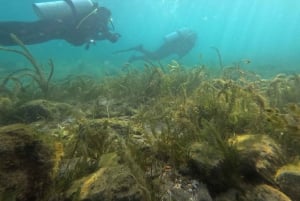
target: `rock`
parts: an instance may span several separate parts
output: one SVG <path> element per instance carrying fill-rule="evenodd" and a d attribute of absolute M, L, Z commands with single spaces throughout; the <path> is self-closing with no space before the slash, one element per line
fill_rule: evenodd
<path fill-rule="evenodd" d="M 65 103 L 52 102 L 47 100 L 40 99 L 38 100 L 33 100 L 26 103 L 22 105 L 16 110 L 15 115 L 19 119 L 21 119 L 23 123 L 24 122 L 29 123 L 41 120 L 51 120 L 58 119 L 58 120 L 66 118 L 71 115 L 79 114 L 79 112 L 74 110 L 71 105 L 69 105 Z"/>
<path fill-rule="evenodd" d="M 161 194 L 161 199 L 159 200 L 168 201 L 170 200 L 175 201 L 185 201 L 189 200 L 194 201 L 211 201 L 213 200 L 210 195 L 206 186 L 202 183 L 200 183 L 196 180 L 191 180 L 187 178 L 182 177 L 181 179 L 176 179 L 175 181 L 170 177 L 165 177 L 163 183 L 162 183 L 157 187 L 160 188 L 159 192 L 156 192 L 156 194 Z"/>
<path fill-rule="evenodd" d="M 275 180 L 280 187 L 281 190 L 291 198 L 294 200 L 292 201 L 300 201 L 300 161 L 297 162 L 297 163 L 286 165 L 279 169 L 276 174 L 275 179 Z"/>
<path fill-rule="evenodd" d="M 200 184 L 196 186 L 192 183 L 193 184 L 192 186 L 196 189 L 194 193 L 194 196 L 195 200 L 200 201 L 211 201 L 213 200 L 206 186 L 202 183 L 200 183 Z"/>
<path fill-rule="evenodd" d="M 284 160 L 283 159 L 283 153 L 280 147 L 273 139 L 266 135 L 262 135 L 258 134 L 256 135 L 249 134 L 245 135 L 238 135 L 228 141 L 233 144 L 237 149 L 240 157 L 241 163 L 241 172 L 246 178 L 251 180 L 256 179 L 260 176 L 262 180 L 265 180 L 269 182 L 274 183 L 273 178 L 278 168 L 283 165 Z"/>
<path fill-rule="evenodd" d="M 99 164 L 100 168 L 96 171 L 85 177 L 75 181 L 71 187 L 67 192 L 67 199 L 70 200 L 75 199 L 81 201 L 89 200 L 90 201 L 108 201 L 112 200 L 117 201 L 140 201 L 145 200 L 145 188 L 139 183 L 139 179 L 132 173 L 130 168 L 126 164 L 121 164 L 119 156 L 115 153 L 109 153 L 103 155 Z"/>
<path fill-rule="evenodd" d="M 220 149 L 217 149 L 204 143 L 195 143 L 190 146 L 190 160 L 189 162 L 191 171 L 189 172 L 192 177 L 196 176 L 199 180 L 204 181 L 207 185 L 210 192 L 214 194 L 219 193 L 225 191 L 233 185 L 235 185 L 234 179 L 237 172 L 235 169 L 228 167 L 227 159 L 225 157 L 224 153 L 222 153 Z"/>
<path fill-rule="evenodd" d="M 12 109 L 13 107 L 13 103 L 11 99 L 9 97 L 1 96 L 0 99 L 0 111 L 1 113 L 6 112 Z"/>
<path fill-rule="evenodd" d="M 270 186 L 263 184 L 261 185 L 255 186 L 255 187 L 247 191 L 246 194 L 245 199 L 242 200 L 249 201 L 291 201 L 291 199 L 283 193 L 276 189 Z"/>
<path fill-rule="evenodd" d="M 14 104 L 12 100 L 11 99 L 11 98 L 3 96 L 0 96 L 0 124 L 7 123 L 5 122 L 9 121 L 9 117 L 12 110 L 13 111 L 14 107 L 13 109 Z"/>
<path fill-rule="evenodd" d="M 134 115 L 136 111 L 129 105 L 123 101 L 111 99 L 104 98 L 102 97 L 98 97 L 98 98 L 94 104 L 92 106 L 89 116 L 92 115 L 94 119 L 95 118 L 108 118 L 126 116 L 130 116 Z"/>
<path fill-rule="evenodd" d="M 122 136 L 127 137 L 128 133 L 129 125 L 129 120 L 125 118 L 103 118 L 101 119 L 96 119 L 93 121 L 97 124 L 102 125 L 106 127 L 108 127 L 114 130 L 120 136 Z"/>
<path fill-rule="evenodd" d="M 238 190 L 234 189 L 229 189 L 228 191 L 219 195 L 215 198 L 215 201 L 238 201 L 238 198 L 241 193 Z"/>
<path fill-rule="evenodd" d="M 213 147 L 208 145 L 208 144 L 196 142 L 191 145 L 189 149 L 190 151 L 190 163 L 198 169 L 198 171 L 204 173 L 204 172 L 208 172 L 221 164 L 224 159 L 224 157 L 222 153 L 218 150 L 214 149 Z"/>
<path fill-rule="evenodd" d="M 50 185 L 51 178 L 50 176 L 52 169 L 52 164 L 51 160 L 52 154 L 48 147 L 34 135 L 33 131 L 23 124 L 14 124 L 9 126 L 1 127 L 0 131 L 0 200 L 38 201 L 43 199 Z"/>

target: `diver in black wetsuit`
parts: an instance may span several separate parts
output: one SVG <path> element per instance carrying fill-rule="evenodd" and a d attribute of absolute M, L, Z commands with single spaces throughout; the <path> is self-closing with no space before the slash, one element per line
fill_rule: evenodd
<path fill-rule="evenodd" d="M 35 10 L 39 9 L 41 10 L 35 11 L 40 15 L 42 19 L 36 21 L 30 22 L 11 21 L 5 22 L 0 22 L 0 45 L 7 46 L 16 45 L 15 41 L 12 39 L 11 34 L 15 35 L 25 44 L 35 44 L 57 39 L 65 40 L 75 46 L 86 44 L 86 48 L 88 49 L 90 44 L 98 40 L 108 40 L 115 43 L 121 35 L 117 33 L 112 33 L 109 29 L 109 25 L 111 18 L 111 13 L 107 8 L 99 6 L 89 0 L 66 0 L 64 1 L 50 2 L 53 3 L 60 3 L 60 6 L 64 6 L 61 13 L 57 13 L 58 16 L 53 16 L 57 10 L 57 5 L 53 6 L 54 9 L 44 8 L 48 5 L 39 8 L 36 4 L 33 5 Z M 48 12 L 52 10 L 52 14 Z"/>
<path fill-rule="evenodd" d="M 139 60 L 144 60 L 148 61 L 153 60 L 155 61 L 163 59 L 171 55 L 177 55 L 178 59 L 180 59 L 186 55 L 195 45 L 196 44 L 197 36 L 196 32 L 195 32 L 188 28 L 182 28 L 169 34 L 164 37 L 164 43 L 159 47 L 156 50 L 152 51 L 146 49 L 141 45 L 122 50 L 116 51 L 113 53 L 120 53 L 132 51 L 135 51 L 139 53 L 139 55 L 134 55 L 129 58 L 128 62 L 133 62 Z"/>

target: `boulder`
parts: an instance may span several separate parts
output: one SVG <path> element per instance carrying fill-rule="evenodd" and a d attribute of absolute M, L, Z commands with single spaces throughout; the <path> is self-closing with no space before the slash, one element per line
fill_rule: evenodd
<path fill-rule="evenodd" d="M 300 201 L 300 161 L 297 162 L 293 164 L 286 165 L 280 168 L 277 172 L 275 178 L 275 180 L 280 187 L 281 190 L 291 198 L 294 200 L 292 201 Z"/>
<path fill-rule="evenodd" d="M 0 96 L 0 124 L 3 124 L 8 122 L 9 121 L 9 117 L 14 108 L 14 104 L 15 104 L 11 98 L 3 96 Z"/>
<path fill-rule="evenodd" d="M 52 162 L 52 155 L 50 149 L 40 140 L 35 136 L 33 131 L 25 125 L 21 124 L 12 124 L 14 125 L 5 126 L 0 128 L 0 200 L 38 201 L 43 199 L 50 185 L 51 180 Z"/>
<path fill-rule="evenodd" d="M 109 153 L 102 156 L 99 164 L 100 168 L 94 172 L 74 182 L 71 187 L 67 192 L 67 200 L 75 199 L 81 201 L 108 201 L 112 200 L 117 201 L 141 201 L 146 200 L 145 195 L 146 188 L 139 182 L 139 180 L 131 170 L 126 164 L 120 163 L 120 157 L 115 153 Z"/>
<path fill-rule="evenodd" d="M 242 193 L 238 190 L 236 189 L 229 189 L 229 190 L 219 195 L 215 198 L 215 201 L 237 201 L 240 199 L 238 199 L 241 194 Z"/>
<path fill-rule="evenodd" d="M 221 164 L 224 159 L 224 156 L 220 150 L 217 150 L 212 146 L 207 145 L 209 144 L 196 142 L 189 147 L 190 153 L 190 163 L 198 169 L 198 171 L 204 173 L 204 172 L 208 172 L 217 167 Z"/>
<path fill-rule="evenodd" d="M 205 182 L 209 190 L 212 194 L 219 193 L 225 191 L 235 185 L 235 178 L 238 173 L 236 168 L 229 168 L 229 159 L 225 158 L 225 154 L 219 149 L 217 149 L 213 146 L 211 146 L 206 143 L 201 143 L 197 142 L 192 144 L 189 148 L 190 152 L 189 166 L 190 170 L 188 171 L 190 176 L 198 178 L 201 181 Z"/>
<path fill-rule="evenodd" d="M 242 200 L 249 201 L 292 201 L 289 197 L 280 191 L 268 185 L 263 184 L 254 187 L 250 189 L 246 192 L 245 199 Z"/>
<path fill-rule="evenodd" d="M 259 180 L 264 180 L 271 183 L 275 183 L 273 179 L 276 172 L 278 168 L 282 166 L 284 162 L 284 155 L 282 150 L 280 146 L 270 137 L 266 135 L 256 134 L 257 135 L 251 134 L 247 134 L 243 135 L 238 135 L 228 141 L 236 148 L 240 157 L 241 163 L 240 168 L 242 173 L 247 179 L 254 180 L 258 179 Z"/>
<path fill-rule="evenodd" d="M 39 100 L 33 100 L 26 103 L 17 108 L 15 112 L 15 116 L 20 120 L 23 122 L 29 123 L 41 120 L 61 120 L 73 115 L 79 115 L 79 112 L 74 110 L 71 105 L 64 103 L 54 102 L 42 99 L 37 99 Z"/>
<path fill-rule="evenodd" d="M 195 180 L 190 180 L 186 178 L 182 178 L 182 181 L 181 179 L 177 180 L 176 179 L 174 183 L 172 180 L 165 182 L 165 184 L 160 186 L 161 190 L 165 188 L 165 190 L 161 197 L 161 200 L 183 201 L 192 200 L 207 201 L 211 201 L 213 200 L 209 193 L 207 188 L 206 185 Z"/>

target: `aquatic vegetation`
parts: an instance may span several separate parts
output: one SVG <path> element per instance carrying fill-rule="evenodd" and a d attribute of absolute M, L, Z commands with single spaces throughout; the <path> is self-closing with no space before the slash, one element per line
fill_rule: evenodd
<path fill-rule="evenodd" d="M 290 76 L 283 74 L 278 74 L 278 75 L 274 77 L 274 78 L 267 82 L 265 87 L 264 92 L 270 101 L 270 104 L 274 107 L 278 107 L 276 108 L 282 109 L 287 105 L 285 104 L 294 103 L 299 103 L 300 97 L 300 91 L 299 87 L 300 81 L 299 74 L 290 75 Z"/>
<path fill-rule="evenodd" d="M 202 142 L 209 144 L 210 149 L 214 150 L 215 153 L 219 153 L 220 160 L 216 167 L 211 167 L 213 168 L 203 171 L 207 171 L 202 178 L 215 192 L 220 192 L 229 187 L 239 188 L 238 185 L 241 181 L 241 177 L 240 166 L 241 161 L 236 146 L 228 141 L 235 134 L 225 134 L 226 130 L 212 121 L 210 122 L 203 120 L 202 122 L 203 128 L 200 132 L 203 138 Z M 219 178 L 217 182 L 213 179 L 217 174 Z"/>
<path fill-rule="evenodd" d="M 212 49 L 216 51 L 218 57 L 219 65 L 220 69 L 223 70 L 224 68 L 222 57 L 220 52 L 218 48 L 216 47 L 211 47 Z"/>
<path fill-rule="evenodd" d="M 132 103 L 132 105 L 146 103 L 152 99 L 154 99 L 161 94 L 163 89 L 162 86 L 163 82 L 162 81 L 164 73 L 159 67 L 153 66 L 146 64 L 143 71 L 136 69 L 128 69 L 128 71 L 120 76 L 120 79 L 115 81 L 112 87 L 113 90 L 116 90 L 117 94 L 114 95 L 118 96 L 128 103 Z"/>
<path fill-rule="evenodd" d="M 14 41 L 21 49 L 22 50 L 8 48 L 6 47 L 1 47 L 0 45 L 0 50 L 11 52 L 21 55 L 27 59 L 29 61 L 33 68 L 33 69 L 34 70 L 25 68 L 26 69 L 21 69 L 11 73 L 5 77 L 0 86 L 0 89 L 4 90 L 6 85 L 8 85 L 8 81 L 12 80 L 17 87 L 18 88 L 23 88 L 23 83 L 21 82 L 21 78 L 28 76 L 28 77 L 32 78 L 41 90 L 45 97 L 47 97 L 49 89 L 49 83 L 52 77 L 54 70 L 54 65 L 52 60 L 50 59 L 48 65 L 49 63 L 50 71 L 48 77 L 46 77 L 46 76 L 39 65 L 34 57 L 26 47 L 22 41 L 18 39 L 16 35 L 12 34 L 11 33 L 11 37 Z"/>
<path fill-rule="evenodd" d="M 242 85 L 245 84 L 249 84 L 249 82 L 260 82 L 261 80 L 260 76 L 257 74 L 253 72 L 245 70 L 240 66 L 241 64 L 239 63 L 244 63 L 244 61 L 240 61 L 238 62 L 232 66 L 227 66 L 227 67 L 223 69 L 222 74 L 223 79 L 228 80 L 233 80 L 238 82 Z"/>
<path fill-rule="evenodd" d="M 55 133 L 55 140 L 48 140 L 54 144 L 55 153 L 54 170 L 52 171 L 53 187 L 51 191 L 55 199 L 60 200 L 59 195 L 67 190 L 78 180 L 90 178 L 101 173 L 104 169 L 111 173 L 119 169 L 112 164 L 111 169 L 102 163 L 105 158 L 116 154 L 118 159 L 114 158 L 115 163 L 123 164 L 128 178 L 135 183 L 137 192 L 141 192 L 146 200 L 160 200 L 167 189 L 160 188 L 164 182 L 174 181 L 180 177 L 180 170 L 184 169 L 187 176 L 206 183 L 210 191 L 215 195 L 230 188 L 239 189 L 241 183 L 247 182 L 247 176 L 241 170 L 241 156 L 236 147 L 229 139 L 245 134 L 267 135 L 282 147 L 287 154 L 286 161 L 291 161 L 299 157 L 300 137 L 299 75 L 278 75 L 275 79 L 265 80 L 255 73 L 244 70 L 241 61 L 229 67 L 224 66 L 222 70 L 213 75 L 205 66 L 198 66 L 188 69 L 176 60 L 165 66 L 153 63 L 146 63 L 141 69 L 129 66 L 118 74 L 100 77 L 84 76 L 70 76 L 62 81 L 53 83 L 49 97 L 54 100 L 68 103 L 82 114 L 78 116 L 71 113 L 61 119 L 56 118 L 48 120 L 46 127 L 52 124 L 58 124 Z M 200 167 L 194 168 L 191 152 L 196 145 L 206 156 L 201 156 Z M 10 110 L 11 106 L 10 99 L 3 96 L 0 107 L 5 111 Z M 272 174 L 265 178 L 253 182 L 270 182 Z M 169 181 L 164 177 L 167 173 L 171 175 Z M 86 180 L 86 186 L 90 186 L 92 180 Z M 85 193 L 87 189 L 83 189 L 80 193 Z M 14 79 L 16 75 L 12 75 L 10 80 Z M 218 162 L 214 161 L 216 154 Z M 36 123 L 43 125 L 43 121 Z M 114 188 L 111 184 L 107 188 Z M 115 181 L 119 181 L 115 175 Z"/>
<path fill-rule="evenodd" d="M 55 151 L 53 156 L 54 160 L 54 166 L 52 174 L 52 179 L 53 179 L 51 191 L 49 191 L 48 198 L 60 200 L 61 194 L 69 188 L 75 180 L 92 173 L 100 167 L 98 163 L 102 155 L 114 151 L 116 146 L 114 142 L 116 137 L 113 133 L 111 134 L 106 121 L 91 121 L 84 119 L 79 119 L 77 120 L 71 121 L 59 126 L 55 138 L 49 138 L 47 142 L 52 142 Z"/>
<path fill-rule="evenodd" d="M 70 148 L 66 150 L 66 157 L 73 158 L 79 158 L 78 163 L 82 162 L 86 164 L 96 162 L 102 154 L 106 152 L 106 146 L 109 146 L 109 144 L 106 144 L 109 139 L 108 135 L 108 131 L 104 122 L 103 124 L 95 122 L 90 122 L 83 120 L 78 120 L 76 126 L 69 126 L 68 131 L 73 133 L 72 139 L 68 143 Z M 70 163 L 66 164 L 66 170 L 68 170 Z"/>
<path fill-rule="evenodd" d="M 166 133 L 168 132 L 181 133 L 182 136 L 188 136 L 194 134 L 193 140 L 198 138 L 197 136 L 202 127 L 201 122 L 203 118 L 208 121 L 212 120 L 216 121 L 216 125 L 228 131 L 232 133 L 238 132 L 242 132 L 253 127 L 262 118 L 261 113 L 267 103 L 260 93 L 248 87 L 241 86 L 233 81 L 213 80 L 208 81 L 202 69 L 198 72 L 193 69 L 189 72 L 180 71 L 181 77 L 171 72 L 164 75 L 164 81 L 168 87 L 168 93 L 164 94 L 161 98 L 156 99 L 151 105 L 143 106 L 136 118 L 143 122 L 148 122 L 149 125 L 155 128 L 159 124 L 165 124 Z M 168 134 L 173 137 L 177 134 Z M 254 122 L 248 121 L 254 118 Z M 183 140 L 175 140 L 180 142 Z M 181 130 L 185 131 L 183 134 Z"/>
<path fill-rule="evenodd" d="M 65 102 L 67 102 L 71 104 L 79 103 L 84 102 L 82 103 L 90 102 L 96 99 L 97 99 L 102 92 L 98 89 L 100 88 L 101 79 L 93 77 L 94 76 L 84 75 L 69 75 L 64 78 L 64 79 L 53 82 L 51 86 L 51 94 L 49 94 L 49 97 L 53 100 Z"/>
<path fill-rule="evenodd" d="M 285 106 L 283 113 L 278 110 L 272 109 L 267 110 L 267 114 L 266 112 L 268 127 L 269 131 L 273 137 L 277 139 L 282 145 L 287 153 L 288 153 L 293 161 L 294 157 L 298 157 L 300 153 L 300 147 L 299 149 L 300 141 L 300 106 L 297 104 L 291 103 Z"/>
<path fill-rule="evenodd" d="M 161 163 L 157 161 L 162 161 L 167 164 L 171 164 L 175 168 L 187 163 L 189 159 L 189 146 L 195 142 L 205 142 L 215 150 L 219 150 L 225 158 L 221 167 L 223 175 L 220 179 L 218 184 L 214 183 L 214 187 L 219 186 L 220 189 L 225 186 L 237 186 L 241 179 L 239 169 L 239 157 L 235 148 L 232 144 L 228 143 L 228 139 L 236 135 L 246 133 L 273 133 L 269 129 L 266 123 L 267 120 L 266 113 L 269 107 L 269 100 L 264 94 L 263 87 L 265 83 L 261 81 L 257 75 L 250 73 L 241 73 L 246 77 L 241 76 L 237 79 L 223 79 L 221 78 L 209 79 L 205 73 L 205 69 L 180 70 L 177 65 L 171 65 L 172 72 L 164 72 L 161 81 L 161 86 L 165 87 L 169 90 L 162 90 L 168 93 L 161 94 L 154 100 L 140 107 L 134 117 L 135 121 L 140 123 L 147 131 L 144 135 L 145 143 L 150 145 L 150 151 L 142 152 L 135 150 L 143 160 L 136 160 L 141 162 L 141 167 L 153 167 L 153 163 Z M 198 71 L 200 77 L 196 76 Z M 193 79 L 195 77 L 201 79 Z"/>

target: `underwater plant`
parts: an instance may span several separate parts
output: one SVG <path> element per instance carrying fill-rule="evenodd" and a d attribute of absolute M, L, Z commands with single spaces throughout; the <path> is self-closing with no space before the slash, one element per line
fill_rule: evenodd
<path fill-rule="evenodd" d="M 98 97 L 101 93 L 98 89 L 100 84 L 98 79 L 88 75 L 69 75 L 60 81 L 57 81 L 57 84 L 52 87 L 56 90 L 53 90 L 52 95 L 54 99 L 70 102 L 68 101 L 79 102 L 85 102 Z"/>
<path fill-rule="evenodd" d="M 21 48 L 21 50 L 13 49 L 5 47 L 0 46 L 0 50 L 11 52 L 21 55 L 27 59 L 31 64 L 34 70 L 30 69 L 26 69 L 28 68 L 18 70 L 7 75 L 2 82 L 0 86 L 3 90 L 8 83 L 9 79 L 10 80 L 14 81 L 16 85 L 22 85 L 20 79 L 25 76 L 31 77 L 37 84 L 46 98 L 48 96 L 49 88 L 49 83 L 53 75 L 54 71 L 54 65 L 52 60 L 50 59 L 48 64 L 50 68 L 50 72 L 47 78 L 46 76 L 39 65 L 34 57 L 26 47 L 22 41 L 15 35 L 11 33 L 11 37 L 14 42 Z"/>
<path fill-rule="evenodd" d="M 267 109 L 265 114 L 266 116 L 266 126 L 268 129 L 268 133 L 281 144 L 284 149 L 289 156 L 292 161 L 295 157 L 299 157 L 300 153 L 300 108 L 299 104 L 291 103 L 286 105 L 286 106 L 282 112 L 277 109 Z"/>
<path fill-rule="evenodd" d="M 56 168 L 53 174 L 53 184 L 51 193 L 49 193 L 49 198 L 57 200 L 64 200 L 58 197 L 62 194 L 61 193 L 67 190 L 75 180 L 90 174 L 97 170 L 99 167 L 99 161 L 102 155 L 106 153 L 112 152 L 115 147 L 114 141 L 116 136 L 109 134 L 108 122 L 104 121 L 96 121 L 84 119 L 79 119 L 73 122 L 70 122 L 60 127 L 60 134 L 55 138 L 54 145 L 59 152 L 59 160 L 55 166 Z M 59 136 L 64 135 L 66 136 Z"/>
<path fill-rule="evenodd" d="M 209 145 L 216 153 L 220 153 L 220 161 L 218 165 L 211 170 L 209 170 L 213 172 L 207 172 L 206 174 L 207 178 L 202 178 L 209 181 L 207 181 L 209 185 L 213 185 L 214 190 L 217 191 L 231 187 L 239 188 L 238 185 L 241 181 L 240 172 L 240 163 L 241 163 L 239 154 L 236 146 L 231 143 L 229 143 L 229 139 L 234 136 L 234 133 L 229 134 L 229 133 L 225 134 L 226 130 L 216 123 L 217 122 L 204 120 L 203 118 L 202 122 L 203 128 L 201 131 L 201 136 L 203 137 L 202 141 L 209 144 Z M 214 171 L 218 172 L 219 177 L 217 182 L 214 181 L 213 176 L 215 178 Z"/>
<path fill-rule="evenodd" d="M 233 188 L 239 189 L 239 184 L 247 182 L 240 168 L 240 157 L 234 144 L 230 143 L 229 139 L 244 134 L 268 134 L 279 142 L 293 158 L 299 156 L 300 138 L 299 128 L 300 122 L 299 89 L 299 75 L 286 76 L 280 75 L 274 80 L 263 80 L 256 74 L 243 69 L 241 61 L 229 67 L 223 67 L 222 71 L 211 75 L 210 70 L 202 66 L 187 68 L 179 62 L 174 60 L 165 66 L 153 63 L 146 63 L 142 69 L 129 66 L 126 70 L 116 75 L 97 77 L 79 75 L 68 77 L 61 82 L 56 83 L 51 89 L 58 89 L 51 93 L 51 98 L 71 102 L 75 108 L 83 112 L 84 118 L 77 118 L 69 124 L 62 126 L 65 134 L 60 141 L 65 153 L 56 165 L 57 172 L 54 176 L 54 191 L 63 192 L 76 180 L 94 173 L 99 167 L 99 161 L 103 155 L 114 153 L 120 156 L 119 162 L 127 166 L 131 170 L 128 176 L 136 182 L 138 187 L 146 196 L 148 200 L 161 200 L 159 195 L 163 190 L 159 186 L 168 181 L 161 177 L 166 167 L 174 179 L 186 170 L 185 174 L 194 179 L 205 182 L 213 193 L 217 193 Z M 22 70 L 7 77 L 4 86 L 8 85 L 7 81 L 13 81 L 17 87 L 21 88 L 23 84 L 19 78 L 29 72 L 38 77 L 39 71 Z M 199 152 L 204 153 L 200 162 L 204 162 L 203 168 L 192 163 L 192 148 L 194 144 L 200 145 Z"/>
<path fill-rule="evenodd" d="M 286 104 L 293 103 L 299 103 L 300 97 L 300 88 L 299 90 L 300 82 L 300 74 L 296 74 L 288 76 L 288 75 L 283 74 L 279 74 L 267 83 L 269 84 L 268 85 L 265 92 L 267 96 L 269 96 L 271 105 L 280 109 L 284 108 Z"/>
<path fill-rule="evenodd" d="M 223 70 L 224 68 L 222 57 L 220 52 L 218 48 L 213 46 L 211 48 L 216 51 L 218 58 L 220 70 Z"/>

